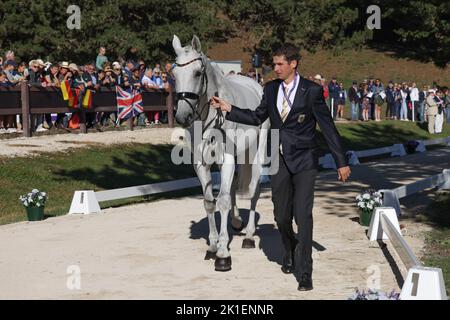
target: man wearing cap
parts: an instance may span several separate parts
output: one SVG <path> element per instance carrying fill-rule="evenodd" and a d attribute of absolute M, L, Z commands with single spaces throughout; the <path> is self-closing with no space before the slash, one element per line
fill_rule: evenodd
<path fill-rule="evenodd" d="M 316 123 L 319 125 L 338 167 L 338 179 L 346 181 L 350 174 L 350 170 L 340 137 L 324 99 L 322 86 L 308 80 L 298 74 L 297 69 L 300 59 L 299 49 L 292 45 L 286 44 L 273 53 L 273 61 L 278 79 L 266 84 L 260 105 L 254 110 L 237 108 L 219 97 L 213 97 L 211 101 L 212 106 L 226 113 L 226 119 L 235 122 L 259 126 L 269 117 L 272 129 L 279 130 L 279 148 L 278 157 L 274 160 L 279 162 L 279 171 L 271 177 L 272 199 L 274 206 L 274 215 L 281 237 L 284 251 L 284 255 L 281 269 L 283 273 L 296 273 L 299 291 L 313 290 L 312 279 L 312 269 L 313 217 L 312 213 L 314 198 L 314 186 L 318 168 L 318 163 L 316 135 Z M 293 217 L 298 227 L 298 234 L 293 231 Z"/>
<path fill-rule="evenodd" d="M 435 91 L 431 89 L 428 92 L 428 96 L 426 100 L 426 110 L 428 125 L 428 130 L 430 134 L 434 134 L 435 132 L 435 122 L 436 116 L 438 113 L 438 105 L 436 100 L 435 99 Z"/>

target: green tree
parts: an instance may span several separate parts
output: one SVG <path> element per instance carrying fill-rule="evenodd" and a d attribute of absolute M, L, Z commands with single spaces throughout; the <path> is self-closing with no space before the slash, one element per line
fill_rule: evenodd
<path fill-rule="evenodd" d="M 38 57 L 52 61 L 68 60 L 80 63 L 95 60 L 99 46 L 106 46 L 108 57 L 143 58 L 150 62 L 154 62 L 172 58 L 174 54 L 171 45 L 172 38 L 175 33 L 184 41 L 189 41 L 195 33 L 208 45 L 207 39 L 214 40 L 216 34 L 220 34 L 223 25 L 216 18 L 216 6 L 208 0 L 189 0 L 185 1 L 167 0 L 154 0 L 150 1 L 132 0 L 123 1 L 113 0 L 103 0 L 99 1 L 85 0 L 80 4 L 81 14 L 81 30 L 67 28 L 66 22 L 70 14 L 66 13 L 67 7 L 73 3 L 68 0 L 55 1 L 47 0 L 30 1 L 26 0 L 5 0 L 0 2 L 0 48 L 4 51 L 12 48 L 24 61 Z"/>

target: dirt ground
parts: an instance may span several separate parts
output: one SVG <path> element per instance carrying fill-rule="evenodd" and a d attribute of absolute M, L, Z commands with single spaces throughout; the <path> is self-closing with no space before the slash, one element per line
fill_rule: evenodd
<path fill-rule="evenodd" d="M 383 160 L 354 167 L 351 181 L 344 184 L 337 181 L 335 171 L 322 171 L 317 181 L 314 214 L 314 291 L 299 293 L 294 276 L 282 274 L 280 267 L 282 254 L 280 238 L 273 219 L 270 189 L 264 190 L 257 207 L 258 217 L 256 236 L 256 249 L 241 249 L 242 237 L 232 233 L 230 245 L 233 262 L 232 270 L 225 273 L 214 272 L 213 261 L 203 261 L 207 247 L 208 225 L 200 195 L 103 210 L 100 214 L 63 216 L 32 223 L 28 222 L 0 226 L 0 299 L 274 299 L 347 299 L 357 287 L 365 290 L 378 277 L 381 291 L 399 290 L 406 272 L 389 243 L 382 249 L 378 243 L 370 243 L 365 235 L 366 228 L 359 225 L 353 199 L 364 188 L 390 188 L 424 178 L 450 167 L 450 150 L 444 148 L 425 153 Z M 405 238 L 419 258 L 424 244 L 424 233 L 429 230 L 428 226 L 407 219 L 401 222 L 406 226 Z M 431 193 L 424 192 L 402 202 L 405 213 L 419 213 L 431 199 Z M 239 201 L 239 208 L 249 207 L 249 201 Z M 247 211 L 242 212 L 245 221 Z M 91 140 L 93 136 L 89 135 L 85 138 Z M 133 135 L 142 134 L 136 130 Z"/>

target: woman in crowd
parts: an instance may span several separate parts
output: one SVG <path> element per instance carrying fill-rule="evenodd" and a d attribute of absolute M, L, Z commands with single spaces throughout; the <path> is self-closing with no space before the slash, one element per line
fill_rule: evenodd
<path fill-rule="evenodd" d="M 362 111 L 363 121 L 369 121 L 370 101 L 370 93 L 369 88 L 367 83 L 362 85 L 362 94 L 361 92 L 362 98 Z"/>
<path fill-rule="evenodd" d="M 61 85 L 60 81 L 59 80 L 59 66 L 58 64 L 54 64 L 49 67 L 49 68 L 46 75 L 45 76 L 47 85 L 50 86 L 60 87 Z"/>
<path fill-rule="evenodd" d="M 374 98 L 375 108 L 375 121 L 381 121 L 381 115 L 382 105 L 384 104 L 384 100 L 386 96 L 384 92 L 384 87 L 380 80 L 381 79 L 376 79 L 375 84 L 373 87 Z"/>
<path fill-rule="evenodd" d="M 338 101 L 337 118 L 339 120 L 343 120 L 344 116 L 344 109 L 346 101 L 347 95 L 346 91 L 344 88 L 344 87 L 343 83 L 340 83 L 339 86 L 339 92 L 338 90 L 339 97 Z"/>
<path fill-rule="evenodd" d="M 409 92 L 408 91 L 408 87 L 406 83 L 403 83 L 401 89 L 400 88 L 401 96 L 402 100 L 401 100 L 400 119 L 402 121 L 408 121 L 407 115 L 408 111 L 407 106 L 407 101 Z"/>
<path fill-rule="evenodd" d="M 152 90 L 150 91 L 158 90 L 159 86 L 154 82 L 153 77 L 153 71 L 151 67 L 147 68 L 145 73 L 141 81 L 143 87 L 147 90 Z M 148 112 L 147 113 L 147 118 L 145 121 L 146 126 L 148 126 L 151 124 L 159 124 L 159 121 L 160 113 L 155 111 L 150 111 Z"/>

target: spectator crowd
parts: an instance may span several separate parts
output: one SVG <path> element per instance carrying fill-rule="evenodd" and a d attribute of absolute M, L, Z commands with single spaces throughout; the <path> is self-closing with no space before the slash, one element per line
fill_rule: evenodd
<path fill-rule="evenodd" d="M 439 87 L 435 84 L 418 88 L 416 83 L 396 83 L 389 81 L 387 86 L 372 76 L 360 82 L 354 81 L 348 89 L 334 75 L 328 84 L 322 75 L 318 74 L 308 78 L 323 86 L 324 95 L 334 120 L 343 120 L 346 106 L 348 106 L 349 121 L 381 121 L 383 109 L 385 109 L 384 119 L 404 121 L 428 122 L 428 130 L 431 134 L 440 133 L 445 122 L 450 123 L 450 95 L 447 87 Z M 175 87 L 175 80 L 171 73 L 173 65 L 167 62 L 163 68 L 159 63 L 151 67 L 142 59 L 137 61 L 118 59 L 112 62 L 106 55 L 106 48 L 100 47 L 96 60 L 81 66 L 65 61 L 58 63 L 45 62 L 41 59 L 33 59 L 27 64 L 23 62 L 17 63 L 13 50 L 5 53 L 5 62 L 0 56 L 0 87 L 18 86 L 22 81 L 27 81 L 30 86 L 52 87 L 61 88 L 62 83 L 68 83 L 71 89 L 92 90 L 97 91 L 103 88 L 113 89 L 117 86 L 124 88 L 143 88 L 149 90 L 167 90 Z M 31 126 L 37 132 L 46 131 L 54 127 L 64 129 L 70 127 L 70 119 L 74 113 L 61 113 L 56 115 L 49 114 L 33 115 Z M 117 125 L 117 112 L 112 112 L 86 113 L 86 123 L 88 127 Z M 21 131 L 21 115 L 0 115 L 0 134 Z M 144 125 L 161 124 L 161 112 L 146 112 L 140 118 Z M 252 78 L 263 84 L 263 79 L 253 68 L 246 74 L 238 73 Z"/>
<path fill-rule="evenodd" d="M 428 122 L 428 130 L 430 134 L 441 133 L 444 123 L 450 123 L 450 93 L 448 87 L 440 87 L 435 84 L 431 85 L 425 85 L 421 88 L 418 88 L 415 82 L 407 83 L 405 82 L 397 83 L 389 81 L 386 87 L 380 79 L 375 79 L 371 76 L 361 82 L 353 81 L 352 86 L 346 89 L 342 82 L 338 82 L 336 76 L 332 77 L 331 81 L 327 84 L 325 78 L 319 74 L 313 76 L 309 76 L 309 79 L 323 86 L 324 96 L 328 104 L 334 120 L 343 120 L 345 106 L 349 105 L 349 120 L 356 121 L 381 121 L 382 115 L 382 109 L 385 109 L 384 119 L 404 121 L 412 121 L 421 123 Z"/>
<path fill-rule="evenodd" d="M 80 88 L 83 92 L 87 89 L 97 91 L 103 88 L 114 89 L 117 85 L 125 89 L 132 88 L 138 88 L 150 90 L 167 90 L 175 84 L 171 75 L 172 63 L 167 63 L 163 68 L 159 63 L 153 66 L 147 65 L 143 59 L 137 61 L 120 59 L 111 62 L 106 55 L 105 47 L 101 47 L 95 60 L 81 66 L 65 61 L 58 63 L 45 62 L 41 59 L 33 59 L 27 63 L 23 62 L 17 63 L 14 51 L 6 51 L 5 62 L 0 56 L 0 87 L 10 87 L 19 85 L 23 81 L 27 81 L 30 86 L 51 87 L 61 88 L 63 82 L 68 83 L 71 89 Z M 36 132 L 47 131 L 53 127 L 60 128 L 68 128 L 70 119 L 75 112 L 58 114 L 52 118 L 52 114 L 33 115 L 31 126 Z M 86 123 L 88 127 L 98 125 L 105 126 L 116 125 L 117 112 L 86 113 Z M 0 133 L 13 133 L 22 130 L 21 115 L 0 115 Z M 143 120 L 145 125 L 160 124 L 161 112 L 148 112 L 144 114 Z"/>

